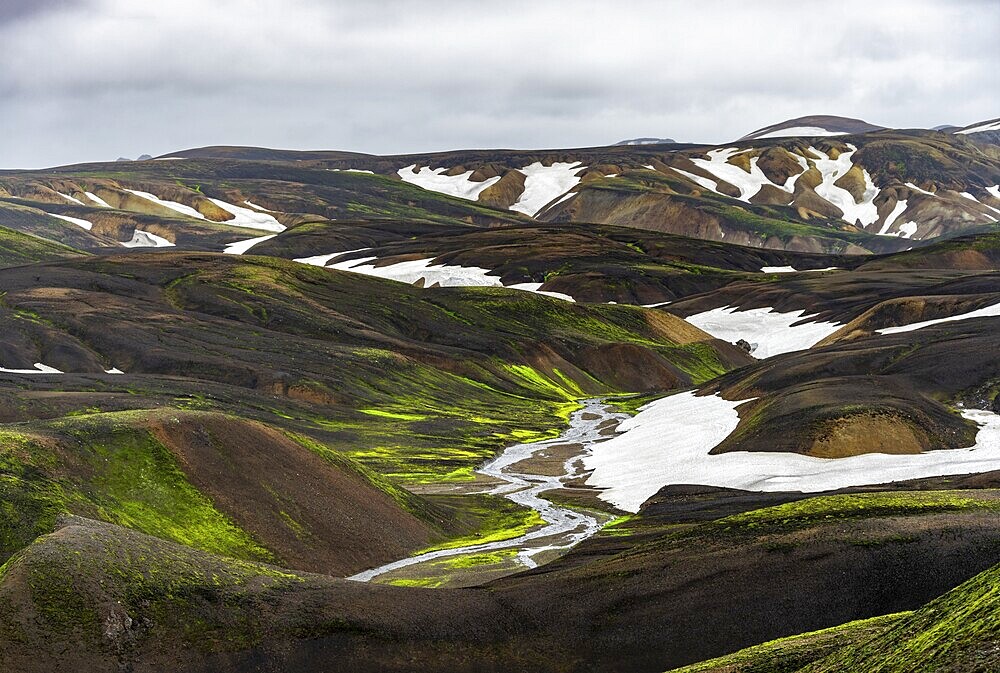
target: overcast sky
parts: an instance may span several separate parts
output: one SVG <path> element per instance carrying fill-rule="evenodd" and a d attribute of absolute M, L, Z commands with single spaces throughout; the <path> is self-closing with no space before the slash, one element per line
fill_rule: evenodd
<path fill-rule="evenodd" d="M 479 147 L 527 148 L 593 146 L 637 136 L 655 136 L 695 142 L 725 142 L 773 122 L 807 114 L 838 114 L 893 127 L 927 127 L 947 123 L 961 125 L 1000 116 L 1000 3 L 996 0 L 892 0 L 711 2 L 548 0 L 492 2 L 432 0 L 0 0 L 0 168 L 27 168 L 163 153 L 202 145 L 233 144 L 302 149 L 341 149 L 385 154 Z"/>

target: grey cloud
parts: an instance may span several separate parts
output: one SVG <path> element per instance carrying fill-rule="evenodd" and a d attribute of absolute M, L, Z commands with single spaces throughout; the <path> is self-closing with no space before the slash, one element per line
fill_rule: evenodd
<path fill-rule="evenodd" d="M 1000 115 L 997 75 L 1000 52 L 993 34 L 1000 19 L 1000 4 L 973 0 L 959 2 L 846 0 L 834 7 L 823 1 L 734 3 L 712 0 L 696 3 L 570 1 L 473 3 L 450 0 L 385 0 L 361 2 L 314 0 L 174 0 L 170 3 L 100 0 L 30 3 L 17 0 L 11 7 L 43 6 L 27 20 L 0 24 L 0 45 L 6 66 L 0 69 L 0 127 L 11 130 L 0 144 L 0 166 L 39 166 L 170 151 L 206 144 L 246 144 L 398 153 L 464 147 L 529 147 L 588 146 L 643 135 L 723 143 L 758 127 L 803 114 L 841 114 L 887 125 L 909 127 L 967 123 Z"/>
<path fill-rule="evenodd" d="M 75 4 L 80 4 L 82 0 L 1 0 L 0 5 L 0 26 L 7 23 L 11 23 L 51 11 L 68 7 Z"/>

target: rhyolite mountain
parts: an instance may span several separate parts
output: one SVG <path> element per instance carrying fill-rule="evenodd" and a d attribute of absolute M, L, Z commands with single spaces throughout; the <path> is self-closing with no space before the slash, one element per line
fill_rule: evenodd
<path fill-rule="evenodd" d="M 752 137 L 717 147 L 690 145 L 631 145 L 571 150 L 473 150 L 399 156 L 377 156 L 332 151 L 302 152 L 233 147 L 211 147 L 174 153 L 155 160 L 122 164 L 87 164 L 37 171 L 0 173 L 0 202 L 5 226 L 80 248 L 177 243 L 211 251 L 240 238 L 240 227 L 274 231 L 304 223 L 343 220 L 402 219 L 439 224 L 484 227 L 532 221 L 618 225 L 763 248 L 816 253 L 877 254 L 903 250 L 939 238 L 994 229 L 1000 213 L 1000 157 L 986 134 L 854 127 L 822 136 Z"/>
<path fill-rule="evenodd" d="M 670 138 L 648 137 L 640 137 L 620 141 L 613 144 L 613 146 L 651 145 L 652 144 L 674 144 L 677 142 Z"/>
<path fill-rule="evenodd" d="M 986 672 L 1000 669 L 1000 463 L 964 469 L 978 455 L 991 455 L 1000 425 L 1000 159 L 986 122 L 955 132 L 886 129 L 843 118 L 807 117 L 778 124 L 726 145 L 658 144 L 555 150 L 469 150 L 398 156 L 220 146 L 181 151 L 153 160 L 0 172 L 0 669 L 23 671 L 608 671 Z M 554 538 L 510 542 L 543 531 L 550 511 L 512 501 L 477 469 L 512 446 L 552 439 L 522 469 L 536 485 L 589 456 L 572 432 L 584 421 L 581 400 L 599 398 L 632 419 L 600 427 L 601 442 L 621 442 L 679 397 L 732 405 L 725 418 L 691 413 L 689 436 L 707 436 L 729 419 L 733 428 L 705 446 L 692 479 L 657 481 L 631 510 L 615 504 L 593 470 L 539 495 L 600 522 L 575 545 L 523 563 L 517 544 L 549 546 Z M 861 481 L 816 490 L 709 484 L 713 461 L 736 459 L 744 478 L 761 457 L 826 466 L 929 457 L 955 467 L 917 476 L 869 469 Z M 370 583 L 346 578 L 369 568 L 451 548 L 470 551 Z M 669 457 L 680 441 L 666 434 L 637 449 Z M 649 480 L 650 466 L 621 452 L 634 481 Z"/>
<path fill-rule="evenodd" d="M 791 119 L 756 130 L 740 138 L 741 141 L 769 138 L 796 137 L 814 137 L 861 134 L 885 129 L 885 127 L 874 125 L 862 120 L 830 115 L 812 115 Z"/>

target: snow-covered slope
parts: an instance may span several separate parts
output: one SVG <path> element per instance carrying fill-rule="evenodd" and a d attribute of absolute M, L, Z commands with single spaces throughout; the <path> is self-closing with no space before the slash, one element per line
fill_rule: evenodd
<path fill-rule="evenodd" d="M 864 228 L 878 221 L 878 213 L 874 200 L 880 190 L 874 184 L 867 170 L 863 170 L 866 188 L 861 202 L 856 202 L 854 196 L 847 190 L 834 184 L 853 167 L 852 157 L 858 149 L 853 145 L 848 145 L 851 151 L 841 152 L 836 159 L 831 159 L 829 155 L 811 146 L 810 151 L 821 157 L 813 163 L 822 175 L 822 183 L 814 188 L 817 194 L 839 208 L 843 213 L 843 219 L 852 224 L 859 222 Z"/>
<path fill-rule="evenodd" d="M 184 204 L 168 200 L 161 199 L 154 194 L 138 190 L 126 189 L 126 191 L 164 207 L 168 208 L 184 215 L 198 219 L 207 219 L 200 212 L 193 208 Z"/>
<path fill-rule="evenodd" d="M 819 458 L 792 453 L 770 452 L 730 452 L 714 455 L 708 453 L 735 430 L 740 420 L 736 408 L 744 402 L 726 400 L 718 396 L 699 397 L 692 391 L 660 399 L 642 408 L 636 416 L 623 422 L 618 429 L 621 434 L 595 446 L 592 454 L 584 459 L 585 466 L 593 471 L 586 483 L 605 490 L 599 496 L 621 509 L 634 512 L 662 487 L 671 484 L 694 484 L 757 491 L 792 491 L 817 492 L 855 486 L 954 474 L 967 474 L 995 470 L 1000 461 L 1000 416 L 987 411 L 965 410 L 961 415 L 981 425 L 974 446 L 962 449 L 936 450 L 918 454 L 898 455 L 870 453 L 841 458 Z"/>
<path fill-rule="evenodd" d="M 969 134 L 993 131 L 1000 131 L 1000 118 L 989 120 L 990 121 L 979 122 L 961 129 L 954 131 L 955 134 Z"/>
<path fill-rule="evenodd" d="M 224 210 L 234 215 L 233 219 L 221 222 L 226 225 L 257 229 L 267 231 L 280 232 L 285 230 L 285 226 L 281 224 L 270 214 L 231 204 L 218 199 L 211 198 L 210 201 Z"/>
<path fill-rule="evenodd" d="M 526 176 L 524 191 L 510 209 L 533 216 L 552 201 L 564 195 L 579 183 L 581 179 L 577 174 L 582 170 L 581 162 L 554 162 L 549 166 L 545 166 L 539 161 L 519 169 Z"/>
<path fill-rule="evenodd" d="M 690 159 L 694 164 L 721 180 L 733 185 L 740 190 L 739 200 L 748 202 L 765 185 L 770 185 L 792 194 L 795 182 L 801 173 L 788 178 L 784 184 L 779 185 L 771 182 L 758 166 L 758 157 L 752 157 L 749 163 L 751 169 L 749 173 L 739 166 L 729 163 L 729 158 L 746 151 L 737 148 L 711 149 L 705 154 L 709 159 L 695 158 Z M 705 187 L 717 191 L 717 184 L 710 185 L 710 181 L 686 172 L 678 171 Z M 805 159 L 796 155 L 804 172 L 807 167 Z"/>
<path fill-rule="evenodd" d="M 167 239 L 152 233 L 136 229 L 132 239 L 121 243 L 122 246 L 131 248 L 148 247 L 172 247 L 176 245 Z"/>
<path fill-rule="evenodd" d="M 296 259 L 297 262 L 379 277 L 409 284 L 420 284 L 424 287 L 504 287 L 537 293 L 571 302 L 575 300 L 569 295 L 541 290 L 542 283 L 522 283 L 504 286 L 499 276 L 494 274 L 490 269 L 432 263 L 434 258 L 430 258 L 400 262 L 394 264 L 379 266 L 376 257 L 366 257 L 338 262 L 333 261 L 349 252 L 341 252 Z"/>
<path fill-rule="evenodd" d="M 744 136 L 739 140 L 745 140 L 794 137 L 816 137 L 866 133 L 883 129 L 884 127 L 871 124 L 863 120 L 829 115 L 812 115 L 787 120 L 782 122 L 758 129 Z"/>
<path fill-rule="evenodd" d="M 843 326 L 837 323 L 821 321 L 808 321 L 809 316 L 802 310 L 785 313 L 778 312 L 771 308 L 757 308 L 741 311 L 733 307 L 721 307 L 686 317 L 688 322 L 717 338 L 733 343 L 741 339 L 751 344 L 753 357 L 761 359 L 784 353 L 808 349 Z"/>
<path fill-rule="evenodd" d="M 433 169 L 425 166 L 416 171 L 416 163 L 398 170 L 397 173 L 403 181 L 416 185 L 425 189 L 468 200 L 477 200 L 480 193 L 500 180 L 499 176 L 479 182 L 471 180 L 472 170 L 455 176 L 445 175 L 448 169 L 444 167 Z"/>
<path fill-rule="evenodd" d="M 755 137 L 758 139 L 796 137 L 820 137 L 846 135 L 846 131 L 832 131 L 823 127 L 809 126 L 802 126 L 800 127 L 790 127 L 779 129 L 765 133 Z"/>
<path fill-rule="evenodd" d="M 93 227 L 93 223 L 87 220 L 53 213 L 49 213 L 50 216 L 76 225 L 86 230 L 90 231 Z"/>

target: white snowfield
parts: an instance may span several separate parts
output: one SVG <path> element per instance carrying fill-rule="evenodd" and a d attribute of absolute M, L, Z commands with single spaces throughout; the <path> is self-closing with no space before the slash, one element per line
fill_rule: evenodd
<path fill-rule="evenodd" d="M 85 192 L 86 197 L 101 207 L 111 208 L 110 204 L 109 204 L 104 200 L 102 198 L 91 192 Z"/>
<path fill-rule="evenodd" d="M 906 182 L 905 185 L 915 191 L 931 196 L 936 196 L 935 192 L 928 191 L 921 188 L 911 182 Z"/>
<path fill-rule="evenodd" d="M 903 213 L 906 209 L 909 201 L 905 200 L 898 200 L 893 209 L 887 217 L 878 234 L 883 236 L 890 235 L 889 232 L 892 226 Z"/>
<path fill-rule="evenodd" d="M 10 369 L 0 366 L 0 373 L 27 375 L 38 374 L 64 374 L 65 372 L 41 363 L 34 363 L 33 369 Z M 115 367 L 103 371 L 107 374 L 120 375 L 126 373 Z"/>
<path fill-rule="evenodd" d="M 354 169 L 348 168 L 350 169 L 328 169 L 334 172 L 344 172 L 353 173 L 370 174 L 374 175 L 374 171 L 362 169 Z"/>
<path fill-rule="evenodd" d="M 790 453 L 735 452 L 709 456 L 710 451 L 732 433 L 740 422 L 736 408 L 745 401 L 727 401 L 718 396 L 696 397 L 693 391 L 660 399 L 643 407 L 636 416 L 623 422 L 618 428 L 621 434 L 595 446 L 590 456 L 584 458 L 585 467 L 594 471 L 585 483 L 605 490 L 599 497 L 621 509 L 634 512 L 663 486 L 674 484 L 693 484 L 757 491 L 786 491 L 817 492 L 862 485 L 955 474 L 968 474 L 995 470 L 1000 463 L 1000 416 L 989 411 L 965 410 L 961 415 L 981 425 L 974 446 L 962 449 L 945 449 L 910 455 L 866 454 L 842 458 L 826 459 Z"/>
<path fill-rule="evenodd" d="M 521 212 L 530 216 L 534 216 L 553 200 L 564 195 L 579 183 L 581 179 L 578 175 L 585 167 L 578 162 L 556 162 L 547 167 L 537 161 L 518 170 L 526 176 L 524 191 L 515 203 L 510 206 L 510 210 Z"/>
<path fill-rule="evenodd" d="M 508 286 L 503 285 L 498 275 L 488 269 L 445 264 L 431 265 L 434 258 L 406 261 L 380 267 L 373 263 L 377 261 L 377 257 L 367 257 L 331 263 L 336 258 L 358 250 L 294 259 L 298 262 L 366 275 L 375 276 L 409 284 L 413 284 L 423 279 L 424 287 L 430 287 L 436 284 L 442 287 L 503 287 L 536 293 L 571 302 L 576 301 L 570 296 L 565 294 L 540 290 L 542 283 L 521 283 Z"/>
<path fill-rule="evenodd" d="M 823 127 L 809 126 L 799 126 L 780 129 L 755 137 L 757 139 L 795 137 L 821 137 L 847 135 L 847 132 L 831 131 Z"/>
<path fill-rule="evenodd" d="M 798 270 L 791 266 L 772 267 L 766 266 L 761 268 L 761 272 L 766 273 L 790 273 L 795 272 L 802 273 L 831 271 L 839 269 L 839 267 L 829 267 L 818 269 L 814 269 Z"/>
<path fill-rule="evenodd" d="M 885 227 L 877 234 L 880 235 L 890 237 L 897 237 L 907 239 L 912 239 L 919 228 L 916 222 L 912 221 L 901 223 L 895 232 L 889 232 L 885 231 Z"/>
<path fill-rule="evenodd" d="M 233 226 L 256 229 L 267 231 L 282 232 L 287 228 L 278 222 L 272 215 L 232 204 L 218 199 L 210 198 L 209 200 L 220 208 L 233 215 L 233 219 L 220 222 L 222 224 Z"/>
<path fill-rule="evenodd" d="M 834 184 L 853 167 L 852 158 L 857 149 L 854 145 L 847 144 L 851 151 L 841 152 L 836 160 L 830 159 L 829 155 L 813 147 L 809 150 L 822 158 L 813 160 L 822 177 L 822 183 L 814 188 L 817 194 L 843 211 L 843 219 L 852 225 L 858 222 L 866 228 L 878 220 L 878 213 L 874 201 L 880 190 L 876 187 L 867 171 L 862 169 L 866 187 L 862 200 L 859 204 L 850 192 Z"/>
<path fill-rule="evenodd" d="M 226 245 L 223 251 L 226 254 L 240 255 L 244 254 L 255 245 L 275 237 L 276 233 L 259 237 L 234 242 Z"/>
<path fill-rule="evenodd" d="M 53 213 L 47 213 L 52 217 L 74 224 L 86 230 L 90 231 L 93 227 L 93 223 L 87 220 Z"/>
<path fill-rule="evenodd" d="M 991 210 L 1000 214 L 1000 210 L 990 205 L 981 202 L 972 194 L 968 192 L 960 192 L 960 196 L 972 201 L 978 205 L 982 206 Z M 997 222 L 997 218 L 987 213 L 986 212 L 986 216 L 990 218 L 993 222 Z"/>
<path fill-rule="evenodd" d="M 124 190 L 128 192 L 185 215 L 191 217 L 204 220 L 205 216 L 195 209 L 187 205 L 176 202 L 161 199 L 152 193 L 128 189 Z"/>
<path fill-rule="evenodd" d="M 995 185 L 986 189 L 987 192 L 991 194 L 996 198 L 1000 199 L 1000 185 Z"/>
<path fill-rule="evenodd" d="M 83 202 L 70 195 L 61 192 L 57 192 L 60 196 L 72 203 L 83 206 L 87 206 Z"/>
<path fill-rule="evenodd" d="M 760 360 L 780 354 L 808 349 L 843 326 L 835 322 L 816 321 L 793 325 L 808 317 L 802 309 L 782 314 L 769 307 L 740 311 L 735 307 L 726 306 L 689 316 L 686 320 L 714 337 L 733 343 L 741 339 L 751 344 L 751 354 Z"/>
<path fill-rule="evenodd" d="M 468 200 L 477 200 L 480 193 L 500 180 L 500 175 L 480 182 L 469 180 L 474 171 L 470 170 L 458 175 L 453 176 L 443 175 L 448 169 L 444 167 L 433 169 L 425 166 L 415 173 L 416 164 L 399 169 L 397 173 L 403 181 L 416 185 L 425 189 Z"/>
<path fill-rule="evenodd" d="M 948 317 L 929 320 L 905 325 L 886 328 L 875 330 L 880 334 L 891 334 L 902 333 L 916 330 L 933 325 L 950 322 L 986 317 L 1000 317 L 1000 303 L 968 312 Z"/>
<path fill-rule="evenodd" d="M 731 157 L 747 151 L 736 148 L 712 149 L 705 154 L 709 159 L 691 158 L 693 163 L 715 176 L 720 180 L 731 184 L 740 190 L 739 200 L 747 202 L 760 191 L 763 186 L 770 185 L 789 193 L 794 192 L 794 185 L 799 176 L 809 167 L 804 157 L 793 155 L 803 168 L 801 173 L 788 177 L 784 184 L 772 183 L 758 166 L 758 157 L 751 158 L 749 164 L 751 169 L 749 173 L 737 166 L 727 162 Z M 710 181 L 685 172 L 678 171 L 705 187 L 717 192 L 717 183 L 709 186 Z"/>
<path fill-rule="evenodd" d="M 717 182 L 704 177 L 672 166 L 672 170 L 689 179 L 705 189 L 718 193 L 718 184 Z"/>
<path fill-rule="evenodd" d="M 129 241 L 121 242 L 122 246 L 131 248 L 148 247 L 172 247 L 176 245 L 167 239 L 154 234 L 137 229 L 135 228 L 133 238 Z"/>
<path fill-rule="evenodd" d="M 59 370 L 41 363 L 34 363 L 33 365 L 34 369 L 10 369 L 0 366 L 0 373 L 19 374 L 60 374 L 64 373 Z"/>
<path fill-rule="evenodd" d="M 989 131 L 996 131 L 1000 130 L 1000 120 L 996 120 L 991 122 L 987 122 L 976 126 L 954 132 L 957 134 L 968 134 Z"/>
<path fill-rule="evenodd" d="M 268 209 L 254 203 L 248 200 L 244 200 L 244 204 L 258 211 L 265 212 L 269 213 L 274 211 Z"/>

